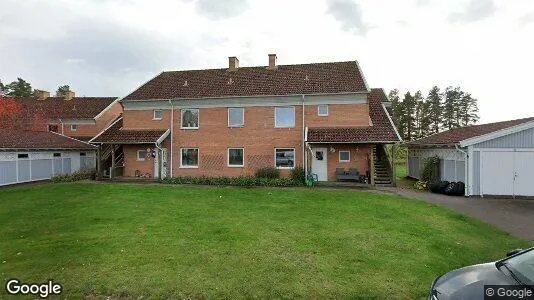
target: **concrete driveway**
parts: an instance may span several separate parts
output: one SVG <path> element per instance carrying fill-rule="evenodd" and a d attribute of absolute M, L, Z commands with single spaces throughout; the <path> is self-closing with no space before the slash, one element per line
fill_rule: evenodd
<path fill-rule="evenodd" d="M 393 193 L 409 198 L 416 199 L 444 206 L 456 211 L 478 219 L 495 226 L 503 231 L 508 232 L 526 241 L 534 242 L 534 200 L 476 198 L 456 197 L 417 191 L 408 189 L 401 189 L 385 187 L 378 189 Z"/>

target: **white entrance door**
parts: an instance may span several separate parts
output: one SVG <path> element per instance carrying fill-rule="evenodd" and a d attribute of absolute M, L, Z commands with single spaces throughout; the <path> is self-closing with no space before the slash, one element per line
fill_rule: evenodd
<path fill-rule="evenodd" d="M 162 161 L 162 165 L 161 174 L 162 178 L 166 178 L 167 176 L 168 165 L 167 154 L 167 150 L 168 149 L 164 148 L 162 150 L 162 158 L 161 156 Z"/>
<path fill-rule="evenodd" d="M 515 171 L 514 175 L 515 179 L 514 184 L 514 195 L 519 196 L 534 196 L 534 180 L 533 182 L 534 174 L 534 152 L 521 152 L 517 151 L 519 152 L 515 152 Z"/>
<path fill-rule="evenodd" d="M 153 177 L 155 178 L 159 178 L 159 150 L 156 148 L 154 148 L 155 153 L 154 162 L 154 172 Z"/>
<path fill-rule="evenodd" d="M 485 151 L 481 153 L 481 168 L 480 172 L 481 176 L 481 182 L 482 194 L 489 195 L 514 195 L 514 152 L 493 151 L 495 152 Z"/>
<path fill-rule="evenodd" d="M 312 173 L 317 174 L 318 180 L 321 181 L 326 181 L 328 180 L 327 175 L 327 148 L 312 148 Z"/>
<path fill-rule="evenodd" d="M 161 159 L 162 159 L 161 166 L 161 178 L 166 178 L 167 176 L 167 150 L 168 149 L 164 148 L 160 151 L 162 152 Z M 156 156 L 154 159 L 154 178 L 159 178 L 159 170 L 160 166 L 159 162 L 160 156 L 159 149 L 156 149 Z"/>

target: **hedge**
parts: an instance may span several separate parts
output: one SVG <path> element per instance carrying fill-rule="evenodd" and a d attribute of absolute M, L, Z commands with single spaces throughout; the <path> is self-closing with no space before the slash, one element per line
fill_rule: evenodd
<path fill-rule="evenodd" d="M 227 186 L 242 186 L 246 187 L 259 186 L 283 187 L 300 186 L 304 184 L 289 178 L 260 178 L 248 176 L 241 176 L 239 177 L 175 177 L 162 179 L 161 182 L 167 184 L 191 184 L 204 185 Z"/>
<path fill-rule="evenodd" d="M 72 182 L 89 179 L 95 179 L 95 172 L 94 170 L 90 170 L 88 171 L 80 171 L 69 174 L 58 175 L 51 178 L 51 181 L 55 183 L 66 182 Z"/>

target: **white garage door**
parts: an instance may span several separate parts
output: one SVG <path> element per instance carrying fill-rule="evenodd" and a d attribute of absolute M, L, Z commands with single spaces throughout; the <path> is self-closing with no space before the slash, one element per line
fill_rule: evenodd
<path fill-rule="evenodd" d="M 481 154 L 481 182 L 482 194 L 487 195 L 501 195 L 524 196 L 534 196 L 534 186 L 531 179 L 534 178 L 534 152 L 491 151 L 483 151 Z"/>
<path fill-rule="evenodd" d="M 523 196 L 534 196 L 534 152 L 516 152 L 515 159 L 515 172 L 514 195 Z"/>

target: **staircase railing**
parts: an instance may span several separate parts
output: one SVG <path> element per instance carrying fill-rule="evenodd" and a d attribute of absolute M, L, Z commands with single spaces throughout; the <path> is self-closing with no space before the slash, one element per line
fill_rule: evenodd
<path fill-rule="evenodd" d="M 387 145 L 381 145 L 377 148 L 379 148 L 383 158 L 387 161 L 387 168 L 388 174 L 390 177 L 392 185 L 396 185 L 395 165 L 394 162 L 394 153 L 392 153 L 392 147 L 388 150 L 386 146 Z"/>

